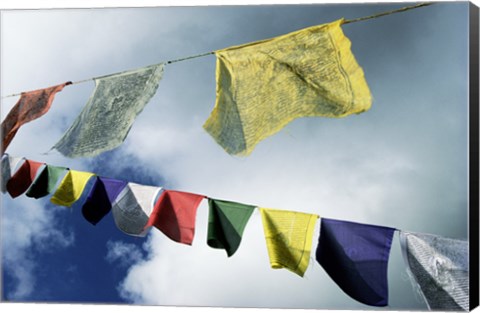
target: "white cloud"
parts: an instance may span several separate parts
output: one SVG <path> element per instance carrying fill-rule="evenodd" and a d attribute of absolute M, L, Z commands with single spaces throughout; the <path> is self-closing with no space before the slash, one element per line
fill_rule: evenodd
<path fill-rule="evenodd" d="M 5 267 L 9 274 L 13 277 L 14 281 L 14 287 L 6 293 L 7 299 L 12 300 L 19 300 L 24 299 L 31 295 L 34 290 L 35 286 L 35 264 L 31 259 L 30 261 L 24 253 L 23 255 L 19 255 L 19 257 L 14 264 L 5 261 Z"/>
<path fill-rule="evenodd" d="M 62 232 L 56 225 L 57 220 L 55 216 L 56 209 L 51 207 L 46 207 L 43 201 L 30 199 L 22 196 L 12 201 L 6 196 L 2 196 L 2 229 L 1 233 L 2 243 L 2 263 L 6 271 L 13 279 L 14 285 L 12 290 L 6 290 L 7 299 L 12 300 L 18 300 L 27 299 L 35 291 L 36 285 L 36 277 L 35 273 L 42 265 L 37 263 L 36 254 L 57 249 L 65 248 L 74 244 L 75 237 L 73 232 Z"/>
<path fill-rule="evenodd" d="M 122 242 L 120 241 L 108 241 L 106 245 L 107 247 L 107 253 L 106 257 L 107 262 L 112 263 L 116 263 L 123 267 L 129 266 L 134 263 L 138 262 L 142 260 L 142 253 L 140 249 L 136 245 Z"/>

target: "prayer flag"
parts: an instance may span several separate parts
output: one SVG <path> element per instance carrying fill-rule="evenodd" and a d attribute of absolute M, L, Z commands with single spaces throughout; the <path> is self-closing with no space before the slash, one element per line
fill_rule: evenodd
<path fill-rule="evenodd" d="M 193 241 L 195 229 L 195 224 L 197 208 L 201 201 L 206 196 L 191 193 L 169 190 L 165 190 L 159 198 L 149 219 L 146 227 L 154 226 L 164 233 L 168 237 L 172 240 L 189 245 L 191 245 Z"/>
<path fill-rule="evenodd" d="M 400 231 L 400 241 L 403 255 L 406 265 L 413 277 L 413 282 L 416 282 L 430 310 L 437 310 L 444 311 L 448 310 L 461 311 L 469 311 L 469 266 L 468 241 L 452 239 L 429 234 L 413 233 Z"/>
<path fill-rule="evenodd" d="M 42 163 L 26 159 L 22 165 L 10 179 L 7 183 L 7 190 L 13 199 L 14 198 L 18 197 L 26 191 L 32 183 L 36 176 L 38 169 L 45 163 Z"/>
<path fill-rule="evenodd" d="M 67 82 L 62 84 L 48 88 L 22 93 L 20 98 L 13 108 L 10 111 L 1 125 L 2 131 L 2 153 L 5 151 L 21 126 L 38 118 L 47 113 L 50 108 L 56 93 L 61 91 L 65 86 L 71 84 L 71 82 Z"/>
<path fill-rule="evenodd" d="M 318 215 L 298 212 L 260 208 L 263 226 L 271 267 L 275 269 L 285 268 L 303 277 L 309 263 L 314 228 L 316 221 L 319 217 Z"/>
<path fill-rule="evenodd" d="M 53 195 L 50 201 L 55 204 L 69 207 L 78 200 L 81 196 L 88 182 L 91 177 L 96 175 L 92 173 L 73 170 L 69 170 L 65 176 L 60 183 L 57 189 Z"/>
<path fill-rule="evenodd" d="M 1 190 L 4 194 L 7 190 L 7 183 L 11 177 L 11 175 L 15 173 L 16 172 L 16 168 L 20 162 L 20 161 L 24 160 L 24 158 L 16 157 L 11 156 L 7 154 L 2 155 L 1 164 Z"/>
<path fill-rule="evenodd" d="M 140 114 L 146 105 L 154 95 L 163 74 L 164 64 L 158 64 L 135 70 L 97 78 L 95 80 L 96 87 L 91 97 L 80 114 L 58 142 L 53 147 L 67 157 L 90 157 L 115 148 L 125 140 L 138 114 Z"/>
<path fill-rule="evenodd" d="M 330 219 L 322 218 L 321 223 L 319 241 L 316 252 L 316 259 L 329 275 L 344 292 L 354 299 L 362 303 L 373 306 L 388 306 L 388 292 L 387 269 L 392 239 L 395 229 L 387 227 L 377 226 Z"/>
<path fill-rule="evenodd" d="M 106 215 L 110 212 L 113 203 L 120 192 L 124 189 L 128 182 L 126 182 L 119 180 L 102 177 L 97 176 L 94 184 L 88 195 L 86 200 L 82 207 L 82 213 L 85 219 L 94 225 L 95 225 Z"/>
<path fill-rule="evenodd" d="M 155 200 L 157 195 L 162 189 L 161 187 L 147 186 L 132 183 L 128 183 L 124 189 L 120 193 L 114 203 L 112 209 L 114 220 L 118 228 L 125 233 L 134 236 L 145 236 L 147 232 L 146 225 L 152 212 Z"/>
<path fill-rule="evenodd" d="M 209 217 L 207 241 L 208 245 L 213 248 L 225 249 L 227 253 L 228 257 L 232 256 L 239 247 L 245 227 L 255 208 L 255 206 L 248 205 L 227 201 L 208 198 L 209 208 Z"/>
<path fill-rule="evenodd" d="M 276 133 L 296 118 L 317 116 L 330 117 L 342 117 L 355 113 L 360 113 L 369 109 L 372 101 L 370 91 L 366 82 L 362 68 L 358 65 L 350 49 L 351 42 L 343 33 L 341 26 L 345 20 L 341 19 L 331 23 L 311 27 L 274 38 L 232 47 L 215 52 L 217 59 L 216 81 L 217 81 L 215 106 L 210 116 L 204 125 L 205 129 L 227 153 L 237 155 L 249 155 L 260 141 Z"/>
<path fill-rule="evenodd" d="M 58 181 L 62 174 L 64 174 L 67 168 L 63 167 L 54 166 L 46 164 L 46 165 L 34 181 L 27 191 L 26 196 L 31 197 L 37 199 L 45 196 L 53 192 Z"/>

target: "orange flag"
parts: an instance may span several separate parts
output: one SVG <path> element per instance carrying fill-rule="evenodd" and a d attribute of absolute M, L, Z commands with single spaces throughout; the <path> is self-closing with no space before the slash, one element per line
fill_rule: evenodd
<path fill-rule="evenodd" d="M 191 245 L 194 237 L 196 214 L 197 208 L 201 201 L 206 196 L 191 193 L 169 190 L 165 190 L 161 195 L 155 205 L 152 213 L 145 228 L 152 226 L 154 226 L 163 232 L 169 238 L 177 242 Z"/>
<path fill-rule="evenodd" d="M 60 91 L 67 85 L 71 84 L 71 82 L 67 82 L 62 84 L 43 89 L 22 93 L 20 98 L 18 101 L 8 114 L 2 123 L 1 126 L 3 136 L 2 141 L 2 154 L 4 153 L 20 127 L 23 125 L 36 119 L 47 113 L 50 108 L 56 93 Z"/>

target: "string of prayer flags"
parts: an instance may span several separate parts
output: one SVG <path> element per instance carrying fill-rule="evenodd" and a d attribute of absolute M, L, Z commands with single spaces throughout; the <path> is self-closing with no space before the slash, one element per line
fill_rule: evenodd
<path fill-rule="evenodd" d="M 60 183 L 57 189 L 50 200 L 53 203 L 57 205 L 69 207 L 79 200 L 87 184 L 91 177 L 95 176 L 95 174 L 87 172 L 73 170 L 69 170 Z"/>
<path fill-rule="evenodd" d="M 340 27 L 345 20 L 341 19 L 331 23 L 314 26 L 274 38 L 232 47 L 216 51 L 217 60 L 216 67 L 217 95 L 214 109 L 204 125 L 205 129 L 227 153 L 235 155 L 249 155 L 260 141 L 276 133 L 296 118 L 318 116 L 339 118 L 355 113 L 360 113 L 369 109 L 372 101 L 370 91 L 365 79 L 362 68 L 358 65 L 350 48 L 351 43 Z"/>
<path fill-rule="evenodd" d="M 15 172 L 18 165 L 25 158 L 18 157 L 14 157 L 7 154 L 2 155 L 1 164 L 1 175 L 2 179 L 1 184 L 1 192 L 4 193 L 7 191 L 7 183 Z"/>
<path fill-rule="evenodd" d="M 154 95 L 163 75 L 164 63 L 130 71 L 101 77 L 95 79 L 96 87 L 91 97 L 80 114 L 58 142 L 53 147 L 67 157 L 90 157 L 115 148 L 125 140 L 136 118 Z"/>
<path fill-rule="evenodd" d="M 86 220 L 95 225 L 111 210 L 115 223 L 120 230 L 130 235 L 144 236 L 153 225 L 174 241 L 191 245 L 194 237 L 197 208 L 205 196 L 181 191 L 164 190 L 160 187 L 141 185 L 99 176 L 93 173 L 71 170 L 5 154 L 1 161 L 2 183 L 10 176 L 6 188 L 13 198 L 27 191 L 28 196 L 38 198 L 52 192 L 62 174 L 67 172 L 51 198 L 54 204 L 69 206 L 79 200 L 91 178 L 95 179 L 82 207 L 82 212 Z M 347 295 L 364 304 L 381 307 L 388 305 L 388 288 L 387 273 L 394 228 L 322 218 L 316 255 L 316 259 L 330 277 Z M 433 235 L 400 231 L 400 242 L 404 259 L 413 282 L 421 292 L 430 310 L 469 310 L 469 274 L 468 241 L 451 239 Z M 290 211 L 259 208 L 271 267 L 275 269 L 285 268 L 303 277 L 310 260 L 313 230 L 319 215 Z M 241 242 L 244 230 L 256 206 L 247 205 L 230 201 L 208 198 L 209 208 L 207 243 L 212 248 L 225 249 L 229 258 L 236 252 Z"/>
<path fill-rule="evenodd" d="M 236 251 L 240 244 L 245 227 L 255 208 L 255 206 L 247 205 L 229 201 L 219 200 L 210 198 L 208 199 L 209 211 L 207 237 L 207 243 L 211 248 L 225 249 L 228 257 L 232 256 Z"/>
<path fill-rule="evenodd" d="M 315 214 L 311 214 L 291 211 L 269 209 L 263 208 L 259 208 L 261 213 L 262 221 L 271 267 L 275 269 L 285 268 L 293 272 L 302 277 L 307 269 L 310 259 L 310 254 L 315 223 L 319 216 Z"/>
<path fill-rule="evenodd" d="M 45 164 L 45 166 L 29 188 L 26 193 L 27 197 L 38 199 L 52 193 L 55 189 L 56 184 L 60 178 L 67 170 L 67 168 Z"/>
<path fill-rule="evenodd" d="M 56 93 L 60 92 L 63 88 L 72 82 L 67 82 L 65 83 L 47 88 L 22 93 L 20 98 L 18 101 L 10 111 L 4 120 L 1 125 L 2 135 L 2 155 L 5 151 L 21 126 L 38 118 L 47 113 L 50 108 Z"/>
<path fill-rule="evenodd" d="M 114 203 L 112 208 L 112 212 L 115 223 L 120 230 L 129 235 L 144 237 L 147 233 L 146 225 L 152 212 L 155 200 L 158 194 L 163 189 L 160 187 L 148 186 L 132 183 L 128 183 L 124 189 L 120 193 Z"/>
<path fill-rule="evenodd" d="M 127 186 L 127 182 L 119 180 L 103 177 L 96 176 L 95 181 L 82 207 L 82 213 L 85 219 L 92 224 L 95 225 L 106 215 L 110 212 L 113 203 L 122 190 Z"/>
<path fill-rule="evenodd" d="M 12 198 L 15 198 L 26 192 L 29 187 L 35 179 L 37 172 L 40 167 L 44 165 L 44 163 L 42 163 L 26 159 L 25 161 L 16 172 L 9 180 L 6 186 L 8 192 Z"/>
<path fill-rule="evenodd" d="M 296 118 L 312 116 L 342 117 L 363 112 L 370 108 L 372 99 L 362 68 L 358 64 L 350 48 L 352 44 L 340 28 L 344 24 L 356 22 L 426 6 L 432 3 L 422 3 L 353 20 L 342 19 L 332 22 L 303 29 L 277 37 L 165 62 L 168 64 L 214 54 L 217 58 L 216 81 L 216 100 L 214 108 L 204 125 L 205 129 L 224 150 L 231 154 L 248 155 L 260 141 L 278 132 Z M 95 78 L 95 90 L 84 109 L 60 140 L 52 147 L 69 157 L 94 156 L 119 146 L 125 139 L 136 117 L 153 96 L 163 75 L 164 63 L 131 71 Z M 2 152 L 4 152 L 21 123 L 25 123 L 45 113 L 51 103 L 54 93 L 60 91 L 69 82 L 59 86 L 23 93 L 19 101 L 2 125 L 3 141 Z M 27 119 L 17 124 L 13 121 L 19 116 L 16 108 L 30 106 L 34 101 L 39 113 L 29 114 Z"/>
<path fill-rule="evenodd" d="M 373 306 L 388 306 L 388 292 L 387 269 L 391 244 L 395 229 L 387 227 L 370 225 L 330 219 L 322 218 L 321 223 L 319 241 L 316 252 L 316 259 L 329 275 L 344 292 L 354 299 L 362 303 Z"/>
<path fill-rule="evenodd" d="M 154 226 L 165 234 L 169 238 L 174 241 L 185 244 L 191 245 L 193 241 L 195 230 L 195 224 L 197 209 L 200 203 L 206 196 L 191 193 L 171 190 L 165 190 L 156 202 L 154 209 L 147 223 L 146 227 Z"/>
<path fill-rule="evenodd" d="M 414 282 L 419 286 L 425 300 L 430 310 L 437 310 L 444 311 L 451 310 L 458 311 L 469 311 L 469 270 L 468 241 L 452 239 L 429 234 L 413 233 L 400 231 L 400 241 L 403 256 L 408 269 L 412 275 Z"/>

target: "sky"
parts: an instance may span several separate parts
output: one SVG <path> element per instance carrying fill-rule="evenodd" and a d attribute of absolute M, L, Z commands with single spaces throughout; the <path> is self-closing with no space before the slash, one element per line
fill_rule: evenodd
<path fill-rule="evenodd" d="M 352 51 L 363 70 L 374 99 L 371 109 L 364 113 L 339 119 L 317 118 L 297 119 L 275 135 L 261 142 L 249 157 L 229 156 L 202 128 L 215 103 L 215 55 L 167 65 L 156 94 L 136 120 L 126 140 L 120 147 L 92 158 L 69 159 L 54 151 L 46 154 L 68 128 L 86 103 L 94 87 L 93 81 L 66 87 L 56 95 L 52 108 L 46 115 L 22 127 L 7 150 L 12 155 L 141 184 L 191 192 L 264 207 L 319 214 L 324 217 L 385 226 L 467 240 L 468 206 L 468 2 L 437 4 L 407 12 L 343 26 L 344 33 L 352 41 Z M 315 228 L 310 264 L 303 279 L 285 269 L 275 270 L 270 268 L 260 215 L 256 209 L 246 228 L 239 250 L 229 259 L 223 251 L 206 246 L 208 207 L 204 200 L 198 209 L 193 246 L 178 244 L 153 228 L 145 238 L 131 237 L 117 229 L 110 213 L 95 227 L 82 218 L 80 200 L 70 209 L 49 203 L 49 197 L 37 200 L 22 196 L 15 199 L 1 194 L 2 301 L 31 303 L 82 303 L 217 307 L 376 310 L 352 299 L 341 291 L 314 259 L 320 223 Z M 341 18 L 356 18 L 401 7 L 408 3 L 386 4 L 345 4 L 222 6 L 24 10 L 1 11 L 1 96 L 127 70 L 271 37 Z M 389 310 L 426 310 L 426 305 L 409 280 L 395 233 L 389 261 Z M 2 98 L 1 109 L 2 120 L 19 98 Z"/>

